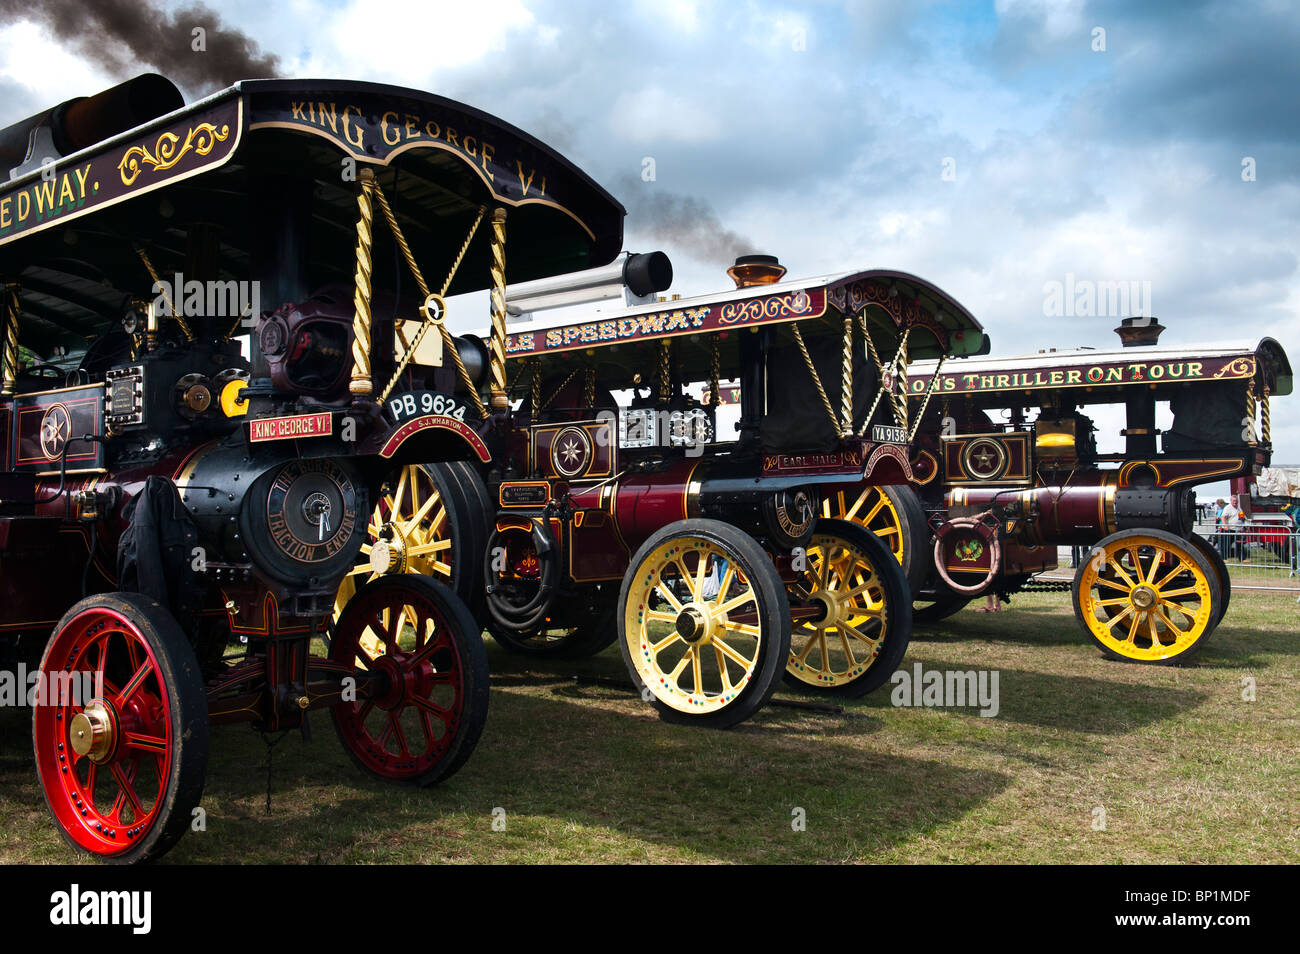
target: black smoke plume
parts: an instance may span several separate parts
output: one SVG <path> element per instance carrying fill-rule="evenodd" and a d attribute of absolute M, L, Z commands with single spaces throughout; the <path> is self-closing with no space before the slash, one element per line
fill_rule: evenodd
<path fill-rule="evenodd" d="M 645 182 L 634 176 L 626 176 L 622 181 L 619 197 L 628 208 L 628 226 L 645 232 L 657 243 L 673 246 L 702 261 L 730 266 L 737 256 L 760 251 L 752 241 L 722 225 L 715 211 L 706 201 L 690 196 L 665 191 L 652 182 Z"/>
<path fill-rule="evenodd" d="M 262 52 L 252 37 L 223 23 L 221 16 L 201 3 L 191 4 L 168 14 L 149 0 L 47 0 L 0 0 L 0 23 L 28 20 L 49 29 L 56 39 L 118 77 L 125 78 L 140 72 L 149 65 L 195 95 L 205 94 L 241 79 L 273 77 L 279 73 L 279 57 Z M 194 51 L 194 28 L 203 28 L 206 51 Z"/>

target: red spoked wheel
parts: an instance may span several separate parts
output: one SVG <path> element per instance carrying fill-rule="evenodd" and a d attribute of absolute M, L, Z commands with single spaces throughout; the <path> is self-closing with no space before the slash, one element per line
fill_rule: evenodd
<path fill-rule="evenodd" d="M 159 857 L 175 843 L 190 824 L 202 794 L 208 755 L 207 705 L 197 660 L 178 624 L 164 607 L 139 594 L 111 593 L 90 597 L 77 603 L 56 626 L 40 663 L 41 682 L 33 719 L 33 741 L 38 772 L 47 803 L 64 837 L 75 847 L 109 862 L 132 863 Z"/>
<path fill-rule="evenodd" d="M 356 670 L 356 696 L 332 708 L 333 722 L 346 749 L 361 769 L 384 780 L 426 786 L 454 774 L 471 754 L 485 725 L 489 692 L 486 650 L 473 617 L 463 602 L 447 586 L 411 573 L 383 576 L 364 585 L 347 603 L 336 621 L 330 658 Z"/>

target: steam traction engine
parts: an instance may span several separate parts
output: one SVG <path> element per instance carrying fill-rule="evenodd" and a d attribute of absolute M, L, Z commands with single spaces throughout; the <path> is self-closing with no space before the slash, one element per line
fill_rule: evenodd
<path fill-rule="evenodd" d="M 343 745 L 361 768 L 382 779 L 427 785 L 454 773 L 473 751 L 485 720 L 489 684 L 479 627 L 461 598 L 440 582 L 408 572 L 439 553 L 407 544 L 371 514 L 397 495 L 428 503 L 401 483 L 415 460 L 459 477 L 490 459 L 495 409 L 504 409 L 504 331 L 487 344 L 447 333 L 445 295 L 489 287 L 502 301 L 507 213 L 512 213 L 513 274 L 523 281 L 611 261 L 620 246 L 623 209 L 569 163 L 519 131 L 477 111 L 421 92 L 357 83 L 247 81 L 186 108 L 174 85 L 149 75 L 89 99 L 75 100 L 0 133 L 0 149 L 14 175 L 0 191 L 0 269 L 5 277 L 0 515 L 0 651 L 40 661 L 41 677 L 89 677 L 89 698 L 41 691 L 33 702 L 36 765 L 51 813 L 68 842 L 107 861 L 137 861 L 161 855 L 184 833 L 205 784 L 209 723 L 248 722 L 267 732 L 309 726 L 309 713 L 327 707 Z M 336 594 L 363 551 L 374 576 L 336 607 Z M 398 419 L 387 405 L 398 385 L 410 402 Z M 438 268 L 437 285 L 428 285 L 420 266 Z"/>
<path fill-rule="evenodd" d="M 1275 340 L 1194 347 L 1154 347 L 1161 328 L 1150 319 L 1126 319 L 1118 330 L 1126 346 L 1113 351 L 1079 350 L 964 362 L 939 372 L 934 399 L 919 432 L 912 467 L 930 530 L 911 544 L 928 565 L 920 612 L 932 619 L 943 618 L 983 593 L 1009 594 L 1027 585 L 1035 573 L 1056 567 L 1059 544 L 1089 549 L 1071 585 L 1079 625 L 1106 655 L 1139 663 L 1181 663 L 1204 644 L 1227 610 L 1232 585 L 1219 551 L 1194 531 L 1195 485 L 1257 474 L 1270 460 L 1270 398 L 1292 392 L 1292 372 L 1285 353 Z M 1125 414 L 1123 453 L 1098 453 L 1093 413 L 1108 404 Z M 909 387 L 919 404 L 925 383 L 917 379 Z"/>
<path fill-rule="evenodd" d="M 846 521 L 819 519 L 823 488 L 851 479 L 874 485 L 909 481 L 907 430 L 893 423 L 910 354 L 937 355 L 988 347 L 976 321 L 930 284 L 903 273 L 872 271 L 798 281 L 782 280 L 785 269 L 769 256 L 745 256 L 730 270 L 735 290 L 696 298 L 654 299 L 672 277 L 662 253 L 629 257 L 612 269 L 512 287 L 507 308 L 520 314 L 505 347 L 516 408 L 507 442 L 487 477 L 496 513 L 484 558 L 488 628 L 498 642 L 516 653 L 580 656 L 617 642 L 637 686 L 665 720 L 724 728 L 746 718 L 766 702 L 782 674 L 799 687 L 858 696 L 884 683 L 902 658 L 910 631 L 910 597 L 900 567 L 877 537 Z M 538 317 L 544 307 L 623 294 L 625 302 L 579 320 Z M 731 434 L 721 433 L 720 394 L 726 381 L 740 382 L 741 410 Z"/>

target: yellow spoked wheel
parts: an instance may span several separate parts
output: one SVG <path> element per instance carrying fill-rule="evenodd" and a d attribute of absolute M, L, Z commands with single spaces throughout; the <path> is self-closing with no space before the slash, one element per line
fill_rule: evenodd
<path fill-rule="evenodd" d="M 790 622 L 783 584 L 770 558 L 752 537 L 729 525 L 715 520 L 685 520 L 668 526 L 651 536 L 635 555 L 620 591 L 619 641 L 625 664 L 642 694 L 666 721 L 725 728 L 748 718 L 771 697 L 790 651 Z"/>
<path fill-rule="evenodd" d="M 338 619 L 344 607 L 362 585 L 387 574 L 415 573 L 448 584 L 453 583 L 453 565 L 457 552 L 452 516 L 454 493 L 445 475 L 420 465 L 403 466 L 385 488 L 370 518 L 367 542 L 362 545 L 357 565 L 350 571 L 337 592 L 334 617 Z M 372 656 L 382 655 L 382 648 L 368 632 L 361 637 L 361 647 Z"/>
<path fill-rule="evenodd" d="M 878 486 L 856 484 L 838 486 L 823 497 L 821 517 L 849 521 L 870 531 L 884 544 L 902 568 L 910 590 L 915 594 L 924 582 L 928 568 L 926 557 L 929 535 L 925 525 L 924 511 L 916 494 L 910 487 Z"/>
<path fill-rule="evenodd" d="M 1183 662 L 1200 646 L 1217 625 L 1222 594 L 1214 568 L 1195 545 L 1175 535 L 1160 530 L 1135 530 L 1116 533 L 1097 544 L 1076 572 L 1073 590 L 1075 613 L 1085 631 L 1107 656 L 1127 661 L 1160 664 Z"/>
<path fill-rule="evenodd" d="M 879 687 L 893 674 L 905 652 L 911 630 L 911 597 L 901 568 L 878 536 L 848 521 L 821 519 L 805 551 L 807 567 L 798 581 L 788 585 L 792 614 L 791 651 L 786 670 L 786 682 L 801 688 L 857 698 Z"/>

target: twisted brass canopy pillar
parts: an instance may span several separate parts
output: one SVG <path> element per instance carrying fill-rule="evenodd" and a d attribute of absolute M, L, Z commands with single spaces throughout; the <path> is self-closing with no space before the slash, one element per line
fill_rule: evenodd
<path fill-rule="evenodd" d="M 19 358 L 18 349 L 18 324 L 21 311 L 19 301 L 19 285 L 9 282 L 5 287 L 5 321 L 2 360 L 3 385 L 0 393 L 6 396 L 14 394 L 16 390 Z"/>
<path fill-rule="evenodd" d="M 354 281 L 354 311 L 352 353 L 353 365 L 349 389 L 354 396 L 363 398 L 373 396 L 371 370 L 372 315 L 371 308 L 372 286 L 371 277 L 373 264 L 372 253 L 373 202 L 376 185 L 373 170 L 363 167 L 358 173 L 359 182 L 356 254 L 356 265 Z"/>
<path fill-rule="evenodd" d="M 506 391 L 505 349 L 506 335 L 505 221 L 506 210 L 498 206 L 492 212 L 491 257 L 491 317 L 492 331 L 489 346 L 490 356 L 490 405 L 493 411 L 505 410 L 509 407 Z"/>

